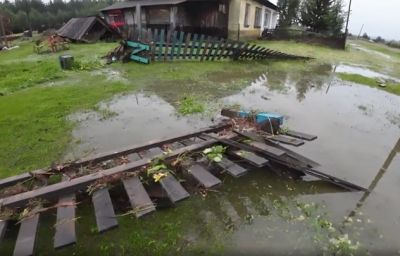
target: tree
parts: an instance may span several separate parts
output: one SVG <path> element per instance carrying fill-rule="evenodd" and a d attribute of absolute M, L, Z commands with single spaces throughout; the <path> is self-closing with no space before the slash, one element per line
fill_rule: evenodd
<path fill-rule="evenodd" d="M 362 37 L 363 39 L 370 40 L 370 38 L 366 32 L 362 35 Z"/>
<path fill-rule="evenodd" d="M 311 29 L 311 31 L 319 33 L 328 33 L 336 35 L 341 33 L 344 23 L 344 17 L 342 1 L 340 0 L 304 0 L 302 3 L 300 13 L 301 13 L 301 17 L 300 21 L 302 25 L 307 27 Z"/>
<path fill-rule="evenodd" d="M 280 11 L 279 24 L 280 27 L 288 27 L 290 26 L 298 20 L 298 13 L 300 4 L 300 0 L 278 0 L 277 5 Z"/>

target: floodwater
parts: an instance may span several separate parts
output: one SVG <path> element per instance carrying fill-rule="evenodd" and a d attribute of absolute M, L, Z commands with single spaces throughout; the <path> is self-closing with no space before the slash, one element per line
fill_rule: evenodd
<path fill-rule="evenodd" d="M 361 75 L 370 78 L 380 78 L 391 81 L 400 82 L 400 79 L 377 72 L 372 70 L 367 67 L 361 66 L 349 65 L 341 64 L 336 67 L 336 72 L 341 73 L 345 73 Z"/>
<path fill-rule="evenodd" d="M 245 176 L 238 179 L 227 177 L 218 192 L 209 192 L 205 198 L 198 195 L 178 204 L 176 208 L 161 210 L 146 218 L 137 220 L 129 216 L 119 217 L 120 227 L 104 234 L 96 234 L 90 231 L 95 225 L 91 204 L 78 205 L 78 245 L 57 251 L 61 254 L 70 255 L 75 252 L 81 255 L 98 253 L 108 255 L 202 254 L 207 255 L 332 255 L 340 250 L 346 255 L 353 253 L 361 255 L 399 255 L 400 205 L 398 199 L 400 191 L 400 97 L 377 89 L 342 81 L 334 75 L 332 65 L 320 65 L 304 71 L 276 70 L 266 67 L 265 73 L 261 74 L 251 83 L 234 92 L 228 90 L 225 96 L 219 94 L 213 105 L 241 104 L 242 108 L 282 113 L 285 117 L 285 127 L 319 136 L 317 140 L 292 149 L 320 163 L 322 170 L 370 189 L 370 193 L 346 192 L 322 181 L 295 181 L 277 176 L 268 169 L 253 169 Z M 142 143 L 152 139 L 167 137 L 205 127 L 213 123 L 212 113 L 185 117 L 177 115 L 176 102 L 183 95 L 180 90 L 169 92 L 175 95 L 170 97 L 157 93 L 157 85 L 133 94 L 117 96 L 111 101 L 100 104 L 97 112 L 78 113 L 70 118 L 80 122 L 73 134 L 79 142 L 66 158 L 78 157 Z M 54 213 L 42 226 L 38 250 L 46 253 L 51 251 L 50 237 L 46 236 L 46 229 L 54 223 Z M 347 243 L 350 239 L 355 248 L 350 249 Z M 229 79 L 225 72 L 219 79 Z"/>
<path fill-rule="evenodd" d="M 318 139 L 294 150 L 320 163 L 324 171 L 371 189 L 371 193 L 351 193 L 342 191 L 322 182 L 296 182 L 277 177 L 267 170 L 255 170 L 244 178 L 225 180 L 220 193 L 211 194 L 204 200 L 193 198 L 183 204 L 182 211 L 188 211 L 188 207 L 194 209 L 193 223 L 182 226 L 183 240 L 194 248 L 208 252 L 207 246 L 222 248 L 220 252 L 228 254 L 284 254 L 303 255 L 331 253 L 334 242 L 333 238 L 342 237 L 347 234 L 353 244 L 359 243 L 358 254 L 398 254 L 400 249 L 398 238 L 400 227 L 400 205 L 397 200 L 400 189 L 400 111 L 400 97 L 372 88 L 343 81 L 334 76 L 332 65 L 322 65 L 301 73 L 268 70 L 242 89 L 218 98 L 216 103 L 228 105 L 239 104 L 245 109 L 252 109 L 282 113 L 285 117 L 285 125 L 292 129 L 318 135 Z M 107 119 L 93 113 L 79 114 L 75 118 L 84 119 L 73 134 L 82 142 L 77 148 L 87 152 L 89 148 L 97 152 L 105 151 L 132 144 L 142 143 L 150 139 L 173 136 L 212 124 L 210 116 L 198 115 L 191 117 L 178 116 L 174 106 L 181 92 L 177 91 L 174 99 L 157 95 L 156 85 L 143 92 L 117 97 L 110 102 L 101 104 L 100 109 L 105 108 L 118 114 Z M 336 71 L 357 73 L 362 68 L 349 66 L 341 66 Z M 322 220 L 332 224 L 330 231 L 315 224 Z M 372 71 L 364 69 L 362 75 L 375 75 Z M 312 214 L 303 209 L 304 205 L 314 209 Z M 181 213 L 177 207 L 177 219 Z M 345 216 L 353 216 L 346 222 Z"/>

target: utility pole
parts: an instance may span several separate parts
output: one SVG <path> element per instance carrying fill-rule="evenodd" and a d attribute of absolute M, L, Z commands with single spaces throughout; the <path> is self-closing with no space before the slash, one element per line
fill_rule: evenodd
<path fill-rule="evenodd" d="M 348 28 L 350 16 L 351 10 L 352 0 L 350 0 L 349 5 L 348 11 L 346 24 L 345 35 L 344 44 L 344 48 L 346 45 L 347 38 L 348 34 Z"/>
<path fill-rule="evenodd" d="M 8 47 L 6 34 L 4 24 L 4 20 L 5 16 L 4 18 L 0 13 L 0 33 L 1 31 L 0 35 L 2 39 L 1 41 L 3 41 L 5 46 L 7 46 Z"/>

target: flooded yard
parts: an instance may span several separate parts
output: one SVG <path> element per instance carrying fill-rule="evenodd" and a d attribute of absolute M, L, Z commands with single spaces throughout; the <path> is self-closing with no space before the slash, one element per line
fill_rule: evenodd
<path fill-rule="evenodd" d="M 45 72 L 42 79 L 30 82 L 22 87 L 7 90 L 0 103 L 2 136 L 7 141 L 0 144 L 7 155 L 2 157 L 2 175 L 7 176 L 36 168 L 44 162 L 59 160 L 68 161 L 197 130 L 219 122 L 221 108 L 225 106 L 238 106 L 242 109 L 275 112 L 285 116 L 283 127 L 319 136 L 316 140 L 299 147 L 287 147 L 320 163 L 322 171 L 370 189 L 370 192 L 349 192 L 324 182 L 307 177 L 303 180 L 292 180 L 278 175 L 268 168 L 251 168 L 248 174 L 237 179 L 224 175 L 222 187 L 203 194 L 196 194 L 172 208 L 160 205 L 155 213 L 140 219 L 125 213 L 131 209 L 122 184 L 110 188 L 110 192 L 119 223 L 118 228 L 98 234 L 93 206 L 88 197 L 79 197 L 76 216 L 77 244 L 55 251 L 52 246 L 57 212 L 53 209 L 41 215 L 35 252 L 39 255 L 302 255 L 399 255 L 400 205 L 397 200 L 400 189 L 400 97 L 379 86 L 367 86 L 343 80 L 339 74 L 358 75 L 372 80 L 383 79 L 390 82 L 390 87 L 398 89 L 399 71 L 397 58 L 362 50 L 353 45 L 349 51 L 339 51 L 288 42 L 277 42 L 275 48 L 294 49 L 293 55 L 315 53 L 316 59 L 308 61 L 225 62 L 195 62 L 154 63 L 150 65 L 116 64 L 89 71 L 60 72 L 51 59 L 45 64 L 57 70 L 57 79 L 47 79 L 49 75 Z M 191 96 L 202 103 L 204 112 L 183 116 L 179 110 L 183 100 Z M 0 255 L 9 255 L 13 251 L 19 225 L 8 229 L 0 248 Z M 96 46 L 86 46 L 90 55 L 97 52 Z M 78 46 L 75 55 L 85 51 Z M 103 43 L 105 52 L 111 47 Z"/>
<path fill-rule="evenodd" d="M 275 175 L 268 169 L 259 169 L 238 180 L 227 178 L 218 193 L 209 192 L 205 198 L 196 196 L 180 204 L 177 208 L 160 211 L 145 219 L 136 221 L 130 217 L 121 217 L 123 226 L 102 235 L 80 235 L 89 241 L 101 240 L 108 247 L 99 250 L 106 254 L 120 253 L 123 247 L 126 253 L 150 250 L 131 241 L 155 246 L 160 254 L 173 243 L 178 253 L 198 254 L 277 255 L 319 255 L 341 250 L 362 255 L 384 253 L 391 255 L 399 254 L 398 233 L 400 226 L 400 207 L 397 196 L 400 191 L 400 154 L 400 97 L 380 90 L 340 80 L 333 72 L 334 67 L 329 65 L 318 65 L 300 73 L 296 70 L 277 71 L 266 67 L 265 71 L 255 76 L 252 82 L 224 95 L 212 95 L 212 89 L 202 92 L 214 99 L 208 103 L 214 106 L 239 105 L 244 109 L 262 110 L 280 113 L 285 116 L 285 127 L 318 135 L 318 139 L 294 150 L 320 163 L 324 171 L 371 189 L 370 193 L 353 193 L 345 192 L 321 181 L 292 181 Z M 183 85 L 165 88 L 160 84 L 145 88 L 139 92 L 115 97 L 112 101 L 99 104 L 100 111 L 77 114 L 70 118 L 81 122 L 72 134 L 81 142 L 75 147 L 73 156 L 77 157 L 89 153 L 108 151 L 120 147 L 141 143 L 154 138 L 168 137 L 210 125 L 218 116 L 217 111 L 191 116 L 180 116 L 176 110 L 177 100 L 185 96 L 186 92 L 174 89 Z M 92 252 L 79 242 L 76 246 L 81 252 Z M 214 79 L 230 80 L 226 72 L 219 77 L 214 73 Z M 84 216 L 77 226 L 93 217 Z M 128 241 L 116 240 L 125 235 L 129 235 Z M 65 249 L 66 254 L 75 249 Z M 85 206 L 83 212 L 91 212 Z"/>

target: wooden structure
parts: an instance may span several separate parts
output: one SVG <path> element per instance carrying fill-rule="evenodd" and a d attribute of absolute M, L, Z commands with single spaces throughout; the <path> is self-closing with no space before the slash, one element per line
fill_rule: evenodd
<path fill-rule="evenodd" d="M 242 60 L 288 59 L 309 59 L 308 57 L 298 56 L 284 53 L 253 44 L 239 41 L 220 39 L 214 37 L 196 34 L 160 29 L 153 30 L 149 29 L 145 31 L 132 30 L 132 34 L 128 35 L 128 40 L 120 43 L 122 44 L 108 54 L 108 58 L 125 60 L 129 59 L 147 64 L 153 61 L 189 60 L 214 61 L 225 59 Z"/>
<path fill-rule="evenodd" d="M 76 243 L 75 224 L 75 209 L 76 195 L 103 181 L 107 180 L 106 184 L 122 183 L 134 213 L 138 218 L 155 211 L 157 201 L 165 198 L 174 204 L 189 197 L 193 187 L 199 186 L 205 189 L 213 188 L 222 184 L 222 179 L 225 174 L 237 178 L 242 176 L 250 171 L 249 166 L 260 168 L 266 168 L 277 172 L 284 167 L 299 178 L 307 174 L 318 178 L 347 190 L 366 190 L 361 187 L 340 179 L 322 173 L 316 170 L 318 164 L 285 148 L 257 135 L 242 132 L 232 129 L 231 123 L 223 123 L 219 125 L 176 137 L 158 140 L 141 145 L 132 146 L 108 153 L 100 154 L 63 165 L 56 166 L 48 169 L 38 170 L 0 180 L 0 189 L 7 188 L 30 179 L 41 177 L 49 178 L 58 175 L 63 177 L 61 181 L 50 185 L 42 185 L 32 190 L 1 197 L 0 202 L 1 209 L 24 209 L 32 200 L 43 199 L 48 202 L 46 206 L 51 207 L 57 207 L 57 223 L 54 238 L 54 247 L 59 248 Z M 108 187 L 103 185 L 88 195 L 92 198 L 98 231 L 103 232 L 118 226 L 118 222 L 113 206 Z M 32 210 L 30 215 L 21 221 L 14 251 L 14 255 L 33 255 L 40 214 L 40 210 Z M 161 158 L 165 164 L 174 169 L 174 174 L 170 173 L 150 185 L 142 183 L 139 177 L 143 177 L 152 160 Z M 217 144 L 222 144 L 228 148 L 221 162 L 203 162 L 208 158 L 198 158 L 198 152 Z M 0 224 L 0 242 L 6 231 L 7 227 L 13 220 L 1 219 Z M 299 133 L 290 132 L 286 135 L 309 140 L 315 137 Z M 176 162 L 184 155 L 188 155 L 187 164 L 178 166 Z M 243 143 L 243 138 L 250 138 L 255 139 L 250 143 Z M 153 192 L 153 187 L 159 188 L 161 193 Z M 80 172 L 87 169 L 87 173 Z"/>

